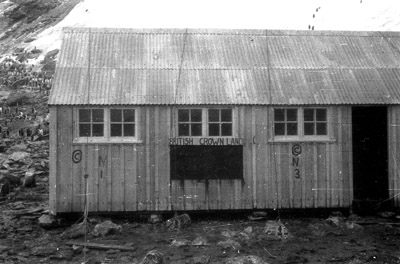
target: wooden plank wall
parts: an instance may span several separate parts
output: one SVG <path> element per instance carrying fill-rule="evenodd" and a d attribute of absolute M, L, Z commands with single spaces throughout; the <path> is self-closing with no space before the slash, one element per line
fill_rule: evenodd
<path fill-rule="evenodd" d="M 389 172 L 388 170 L 389 178 L 389 196 L 392 200 L 394 206 L 399 207 L 400 205 L 400 144 L 399 146 L 400 138 L 400 106 L 390 106 L 388 112 L 388 121 L 389 125 L 388 134 L 388 162 Z"/>
<path fill-rule="evenodd" d="M 238 107 L 238 136 L 244 139 L 243 153 L 244 169 L 243 180 L 210 180 L 206 181 L 188 180 L 169 180 L 170 162 L 168 140 L 174 133 L 172 108 L 164 106 L 144 107 L 140 109 L 140 126 L 139 137 L 142 142 L 138 144 L 127 143 L 115 144 L 72 144 L 73 119 L 72 108 L 63 106 L 52 109 L 57 122 L 53 129 L 57 129 L 57 133 L 51 136 L 51 141 L 57 148 L 51 147 L 51 175 L 50 184 L 54 186 L 50 190 L 52 209 L 57 212 L 83 211 L 85 185 L 83 175 L 88 174 L 88 188 L 89 210 L 102 212 L 113 211 L 153 211 L 176 210 L 215 210 L 234 209 L 347 207 L 351 205 L 352 197 L 351 134 L 351 107 L 332 107 L 330 112 L 334 126 L 331 126 L 332 142 L 287 142 L 283 143 L 271 142 L 272 111 L 269 107 L 255 106 Z M 71 155 L 74 150 L 82 150 L 82 161 L 76 164 L 72 162 Z M 297 144 L 301 146 L 301 154 L 294 156 L 291 149 Z"/>

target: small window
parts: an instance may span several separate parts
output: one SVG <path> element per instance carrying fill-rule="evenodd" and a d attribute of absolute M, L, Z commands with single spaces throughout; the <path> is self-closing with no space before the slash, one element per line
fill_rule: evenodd
<path fill-rule="evenodd" d="M 275 109 L 274 112 L 274 131 L 276 136 L 289 136 L 298 135 L 298 126 L 297 109 L 293 108 L 284 108 L 280 109 Z"/>
<path fill-rule="evenodd" d="M 202 110 L 200 109 L 179 109 L 178 112 L 178 135 L 181 136 L 201 136 L 202 134 Z"/>
<path fill-rule="evenodd" d="M 103 109 L 79 109 L 79 136 L 82 137 L 103 137 L 104 135 L 104 113 Z"/>
<path fill-rule="evenodd" d="M 327 109 L 323 108 L 305 108 L 304 111 L 304 135 L 308 136 L 311 135 L 327 135 Z"/>
<path fill-rule="evenodd" d="M 232 136 L 232 109 L 208 109 L 208 132 L 209 136 Z"/>
<path fill-rule="evenodd" d="M 135 137 L 135 110 L 133 109 L 111 109 L 110 112 L 110 132 L 111 130 L 110 136 L 113 137 Z"/>

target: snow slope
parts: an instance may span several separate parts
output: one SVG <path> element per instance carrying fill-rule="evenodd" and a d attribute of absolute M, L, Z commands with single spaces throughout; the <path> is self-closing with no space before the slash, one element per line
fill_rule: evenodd
<path fill-rule="evenodd" d="M 61 28 L 66 27 L 96 27 L 129 28 L 233 28 L 274 29 L 289 29 L 306 30 L 313 25 L 315 30 L 357 30 L 380 31 L 400 31 L 400 0 L 394 0 L 263 0 L 205 0 L 199 1 L 177 0 L 148 0 L 144 1 L 134 0 L 85 0 L 77 5 L 63 21 L 39 34 L 37 40 L 30 45 L 38 47 L 46 52 L 60 47 L 61 41 Z"/>

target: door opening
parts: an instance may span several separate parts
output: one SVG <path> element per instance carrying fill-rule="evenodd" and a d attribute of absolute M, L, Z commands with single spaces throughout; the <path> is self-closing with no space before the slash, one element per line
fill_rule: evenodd
<path fill-rule="evenodd" d="M 374 106 L 372 107 L 352 107 L 352 114 L 353 160 L 353 176 L 354 198 L 355 201 L 365 202 L 369 201 L 378 205 L 388 198 L 389 194 L 388 189 L 388 135 L 387 107 Z M 375 205 L 375 208 L 380 207 Z"/>

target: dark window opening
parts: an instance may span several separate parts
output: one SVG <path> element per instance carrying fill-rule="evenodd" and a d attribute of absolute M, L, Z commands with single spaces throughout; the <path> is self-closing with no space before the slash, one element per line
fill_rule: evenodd
<path fill-rule="evenodd" d="M 327 135 L 327 109 L 323 108 L 307 108 L 305 109 L 304 110 L 304 134 L 307 135 Z"/>
<path fill-rule="evenodd" d="M 104 113 L 103 109 L 79 109 L 79 136 L 82 137 L 102 137 L 104 134 Z"/>
<path fill-rule="evenodd" d="M 232 109 L 209 109 L 208 112 L 208 120 L 209 136 L 232 136 Z"/>
<path fill-rule="evenodd" d="M 111 109 L 110 112 L 110 123 L 111 137 L 134 137 L 135 135 L 135 110 L 133 109 Z"/>
<path fill-rule="evenodd" d="M 289 108 L 285 109 L 274 109 L 274 132 L 276 136 L 295 135 L 299 134 L 298 133 L 298 132 L 297 109 L 293 109 Z"/>
<path fill-rule="evenodd" d="M 172 180 L 178 180 L 193 179 L 199 180 L 218 179 L 243 179 L 243 146 L 170 146 L 171 176 Z"/>
<path fill-rule="evenodd" d="M 178 112 L 178 136 L 201 136 L 202 134 L 202 110 L 200 109 L 179 109 Z"/>

